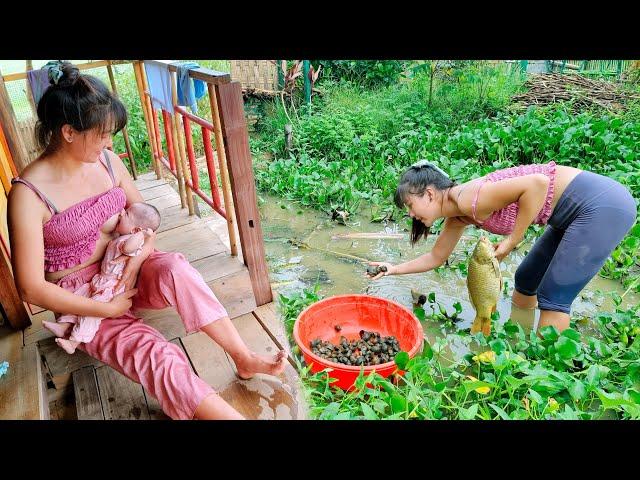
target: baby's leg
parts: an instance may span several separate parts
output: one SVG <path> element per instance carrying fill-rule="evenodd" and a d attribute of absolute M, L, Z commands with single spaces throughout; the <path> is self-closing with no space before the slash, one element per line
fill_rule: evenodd
<path fill-rule="evenodd" d="M 82 343 L 88 343 L 92 341 L 100 326 L 102 318 L 98 317 L 79 317 L 79 321 L 74 326 L 69 339 L 75 342 Z"/>
<path fill-rule="evenodd" d="M 44 328 L 48 329 L 50 331 L 57 337 L 64 337 L 69 329 L 71 325 L 70 323 L 63 323 L 43 321 L 42 323 Z"/>
<path fill-rule="evenodd" d="M 55 342 L 69 354 L 73 354 L 75 351 L 77 347 L 81 342 L 74 341 L 69 339 L 57 338 L 56 338 Z"/>

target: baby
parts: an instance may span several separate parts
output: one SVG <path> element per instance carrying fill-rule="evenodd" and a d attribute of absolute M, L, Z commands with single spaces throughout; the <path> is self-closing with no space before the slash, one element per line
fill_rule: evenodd
<path fill-rule="evenodd" d="M 124 291 L 124 285 L 114 291 L 116 285 L 120 279 L 129 257 L 137 256 L 141 252 L 146 237 L 158 228 L 160 224 L 160 214 L 154 206 L 142 202 L 132 204 L 129 208 L 120 212 L 118 221 L 115 231 L 120 235 L 115 239 L 110 241 L 105 252 L 101 265 L 101 270 L 92 278 L 90 282 L 83 285 L 73 293 L 104 302 L 109 302 L 115 296 Z M 56 343 L 71 355 L 80 343 L 88 343 L 93 339 L 103 318 L 68 314 L 62 316 L 55 322 L 43 322 L 43 326 L 51 331 L 57 336 Z M 73 329 L 68 339 L 63 338 L 68 330 L 73 323 Z"/>

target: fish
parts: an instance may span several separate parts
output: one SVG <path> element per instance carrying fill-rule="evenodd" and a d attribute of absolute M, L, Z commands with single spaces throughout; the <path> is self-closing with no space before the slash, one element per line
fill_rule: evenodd
<path fill-rule="evenodd" d="M 496 311 L 499 298 L 502 291 L 502 278 L 499 264 L 493 246 L 486 236 L 481 236 L 469 260 L 468 267 L 467 284 L 469 297 L 476 313 L 471 329 L 472 334 L 482 331 L 485 336 L 490 335 L 491 325 L 491 315 Z"/>

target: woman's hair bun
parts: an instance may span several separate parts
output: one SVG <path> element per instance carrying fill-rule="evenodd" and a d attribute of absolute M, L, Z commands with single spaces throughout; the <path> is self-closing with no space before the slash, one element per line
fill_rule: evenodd
<path fill-rule="evenodd" d="M 69 62 L 62 62 L 59 67 L 62 75 L 59 79 L 57 84 L 62 87 L 70 87 L 74 85 L 80 76 L 80 70 L 74 65 Z"/>

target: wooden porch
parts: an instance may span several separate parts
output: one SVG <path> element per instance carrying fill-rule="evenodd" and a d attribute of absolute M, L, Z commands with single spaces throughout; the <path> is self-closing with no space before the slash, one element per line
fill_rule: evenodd
<path fill-rule="evenodd" d="M 42 327 L 42 320 L 52 320 L 53 312 L 41 311 L 32 316 L 32 324 L 23 331 L 14 331 L 4 327 L 0 339 L 0 359 L 5 358 L 11 363 L 6 377 L 0 379 L 0 418 L 105 419 L 154 420 L 167 419 L 154 398 L 140 385 L 128 379 L 108 366 L 79 351 L 70 356 L 56 345 L 52 334 Z M 153 173 L 139 176 L 136 183 L 145 200 L 160 209 L 163 218 L 157 239 L 157 249 L 181 252 L 200 273 L 227 310 L 242 337 L 251 349 L 259 353 L 271 354 L 283 348 L 289 351 L 288 342 L 273 303 L 256 307 L 248 270 L 241 259 L 230 255 L 229 239 L 225 238 L 226 223 L 214 217 L 189 216 L 186 209 L 181 208 L 179 195 L 164 179 L 159 181 Z M 300 419 L 305 417 L 303 400 L 300 394 L 297 375 L 290 356 L 290 364 L 280 378 L 260 374 L 247 382 L 236 378 L 234 363 L 223 350 L 202 332 L 187 335 L 174 308 L 162 310 L 146 310 L 138 312 L 144 321 L 158 330 L 169 340 L 184 350 L 197 374 L 207 382 L 226 400 L 245 416 L 252 419 Z"/>
<path fill-rule="evenodd" d="M 287 339 L 273 303 L 256 200 L 251 156 L 240 84 L 231 80 L 228 74 L 200 68 L 189 70 L 189 76 L 206 82 L 211 110 L 211 120 L 198 117 L 177 105 L 175 66 L 162 61 L 144 62 L 168 68 L 172 81 L 173 112 L 155 110 L 142 61 L 134 61 L 133 66 L 152 155 L 153 174 L 137 175 L 125 131 L 126 152 L 118 155 L 128 159 L 138 188 L 146 201 L 156 206 L 163 215 L 155 246 L 160 250 L 183 253 L 223 304 L 249 348 L 261 354 L 275 353 L 279 349 L 289 350 Z M 9 361 L 9 370 L 0 380 L 0 419 L 166 419 L 157 402 L 143 387 L 80 351 L 70 356 L 55 344 L 52 334 L 42 327 L 43 320 L 53 320 L 53 313 L 21 302 L 13 281 L 5 214 L 10 182 L 32 159 L 26 151 L 3 83 L 27 77 L 25 73 L 0 76 L 0 168 L 3 189 L 0 196 L 0 295 L 1 313 L 9 321 L 0 326 L 0 361 Z M 250 419 L 299 419 L 305 417 L 305 409 L 292 359 L 280 378 L 260 374 L 247 382 L 236 378 L 234 364 L 224 351 L 203 333 L 186 334 L 182 323 L 173 307 L 159 311 L 135 312 L 165 337 L 185 351 L 195 372 L 241 413 Z M 212 198 L 201 189 L 191 130 L 191 123 L 200 127 Z M 79 65 L 81 69 L 108 67 L 113 91 L 117 93 L 110 66 L 119 62 L 105 61 Z M 212 216 L 199 217 L 198 200 L 206 210 L 211 207 Z"/>

